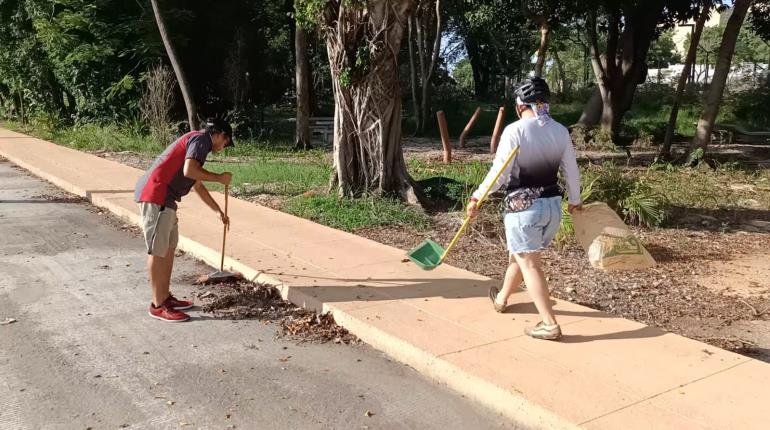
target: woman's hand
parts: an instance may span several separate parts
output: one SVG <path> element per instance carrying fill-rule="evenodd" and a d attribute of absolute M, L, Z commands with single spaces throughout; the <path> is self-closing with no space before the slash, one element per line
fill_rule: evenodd
<path fill-rule="evenodd" d="M 477 204 L 478 202 L 479 201 L 474 198 L 472 198 L 467 207 L 466 211 L 467 217 L 472 218 L 476 216 L 478 212 Z"/>
<path fill-rule="evenodd" d="M 576 205 L 568 204 L 568 211 L 572 216 L 576 211 L 578 212 L 583 210 L 583 206 L 582 203 Z"/>

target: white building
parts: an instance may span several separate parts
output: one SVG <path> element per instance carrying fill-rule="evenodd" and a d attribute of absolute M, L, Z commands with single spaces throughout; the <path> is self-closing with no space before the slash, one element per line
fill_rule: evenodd
<path fill-rule="evenodd" d="M 688 35 L 694 30 L 695 20 L 692 20 L 688 22 L 676 25 L 673 30 L 673 40 L 679 54 L 684 58 L 689 47 L 686 42 L 688 41 Z M 722 21 L 726 22 L 733 9 L 728 9 L 720 13 L 716 11 L 712 11 L 710 18 L 705 24 L 705 27 L 714 27 L 719 26 Z"/>

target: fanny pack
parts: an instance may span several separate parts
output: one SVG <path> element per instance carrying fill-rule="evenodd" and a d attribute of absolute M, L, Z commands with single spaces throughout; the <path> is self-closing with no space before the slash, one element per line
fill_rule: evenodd
<path fill-rule="evenodd" d="M 551 191 L 557 188 L 556 186 L 550 186 L 548 187 L 526 187 L 517 189 L 507 195 L 504 200 L 504 207 L 507 212 L 518 212 L 523 211 L 531 207 L 538 198 L 547 190 Z"/>

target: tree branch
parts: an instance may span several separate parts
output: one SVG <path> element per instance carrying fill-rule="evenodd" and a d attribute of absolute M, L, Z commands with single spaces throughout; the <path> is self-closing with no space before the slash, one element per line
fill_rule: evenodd
<path fill-rule="evenodd" d="M 592 65 L 596 78 L 603 81 L 606 77 L 606 71 L 603 66 L 599 52 L 598 42 L 598 38 L 596 30 L 596 15 L 594 11 L 590 11 L 588 15 L 586 25 L 587 36 L 589 43 L 592 56 Z"/>
<path fill-rule="evenodd" d="M 618 42 L 620 18 L 619 13 L 615 10 L 611 10 L 608 22 L 608 31 L 606 53 L 606 71 L 608 76 L 614 76 L 617 68 Z"/>

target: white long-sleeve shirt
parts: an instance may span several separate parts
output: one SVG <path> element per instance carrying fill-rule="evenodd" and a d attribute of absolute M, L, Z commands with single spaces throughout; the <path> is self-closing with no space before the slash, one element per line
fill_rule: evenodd
<path fill-rule="evenodd" d="M 552 119 L 540 126 L 536 118 L 527 118 L 516 121 L 505 128 L 502 134 L 491 170 L 479 187 L 473 194 L 473 198 L 480 199 L 485 190 L 491 186 L 490 194 L 508 184 L 508 191 L 526 187 L 548 187 L 557 184 L 559 169 L 565 179 L 569 203 L 574 205 L 581 204 L 580 175 L 575 152 L 569 132 L 565 127 Z M 519 151 L 496 181 L 492 183 L 494 177 L 503 165 L 509 155 L 516 147 L 520 147 Z"/>

